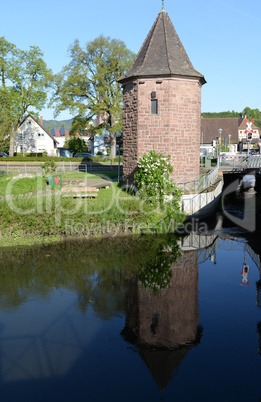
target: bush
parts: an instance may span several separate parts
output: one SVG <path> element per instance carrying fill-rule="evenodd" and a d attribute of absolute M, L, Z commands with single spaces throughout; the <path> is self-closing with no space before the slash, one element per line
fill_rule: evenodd
<path fill-rule="evenodd" d="M 135 179 L 139 189 L 138 195 L 154 205 L 158 203 L 162 205 L 166 202 L 167 196 L 173 195 L 171 202 L 171 208 L 178 210 L 179 208 L 179 204 L 182 192 L 178 190 L 174 183 L 170 178 L 170 174 L 174 170 L 170 163 L 170 156 L 165 156 L 152 150 L 148 154 L 144 154 L 142 158 L 138 161 L 138 166 L 139 170 L 135 173 Z"/>
<path fill-rule="evenodd" d="M 48 174 L 54 173 L 56 168 L 55 163 L 54 161 L 46 161 L 42 166 L 43 171 L 45 176 L 45 179 L 48 180 Z"/>

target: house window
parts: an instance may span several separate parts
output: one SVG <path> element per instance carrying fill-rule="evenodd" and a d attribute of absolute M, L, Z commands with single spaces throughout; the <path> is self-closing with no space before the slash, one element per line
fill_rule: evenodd
<path fill-rule="evenodd" d="M 158 114 L 158 100 L 156 99 L 151 99 L 151 114 Z"/>
<path fill-rule="evenodd" d="M 22 140 L 24 140 L 25 136 L 25 134 L 24 133 L 20 133 L 19 135 L 19 139 Z"/>
<path fill-rule="evenodd" d="M 44 137 L 44 133 L 38 133 L 38 138 L 40 138 Z"/>

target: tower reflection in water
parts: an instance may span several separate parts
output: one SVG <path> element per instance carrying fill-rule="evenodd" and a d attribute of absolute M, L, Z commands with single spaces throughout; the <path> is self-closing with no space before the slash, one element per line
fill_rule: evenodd
<path fill-rule="evenodd" d="M 167 289 L 160 289 L 156 294 L 146 289 L 139 278 L 125 280 L 126 298 L 126 320 L 125 327 L 122 332 L 124 339 L 137 347 L 139 354 L 149 369 L 159 388 L 163 391 L 177 371 L 184 358 L 190 349 L 200 343 L 202 329 L 199 324 L 198 289 L 198 250 L 194 250 L 185 253 L 180 257 L 170 266 L 171 270 L 171 274 Z"/>

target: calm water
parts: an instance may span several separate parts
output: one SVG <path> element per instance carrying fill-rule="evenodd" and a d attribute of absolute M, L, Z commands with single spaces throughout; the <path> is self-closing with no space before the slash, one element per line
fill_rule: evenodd
<path fill-rule="evenodd" d="M 181 239 L 174 236 L 113 239 L 91 242 L 71 242 L 46 248 L 9 250 L 0 250 L 0 400 L 4 402 L 12 401 L 89 401 L 259 401 L 261 397 L 261 309 L 259 305 L 260 274 L 259 267 L 260 239 L 259 234 L 246 234 L 232 227 L 216 230 L 201 236 L 194 234 Z M 244 273 L 243 264 L 248 266 Z"/>

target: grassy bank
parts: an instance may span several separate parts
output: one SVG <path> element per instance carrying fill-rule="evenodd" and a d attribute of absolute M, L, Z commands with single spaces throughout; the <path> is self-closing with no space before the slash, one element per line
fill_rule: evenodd
<path fill-rule="evenodd" d="M 120 234 L 139 233 L 166 233 L 174 230 L 176 224 L 185 218 L 179 214 L 170 220 L 165 209 L 161 207 L 154 207 L 140 199 L 136 196 L 123 190 L 118 183 L 113 183 L 109 189 L 100 189 L 96 198 L 83 198 L 63 197 L 59 188 L 46 192 L 46 185 L 43 178 L 25 178 L 13 180 L 11 176 L 0 176 L 0 213 L 1 217 L 0 230 L 1 246 L 24 244 L 29 244 L 58 241 L 65 238 L 76 237 L 99 237 L 105 235 L 115 236 Z M 99 178 L 101 175 L 81 174 L 67 174 L 62 177 Z"/>

